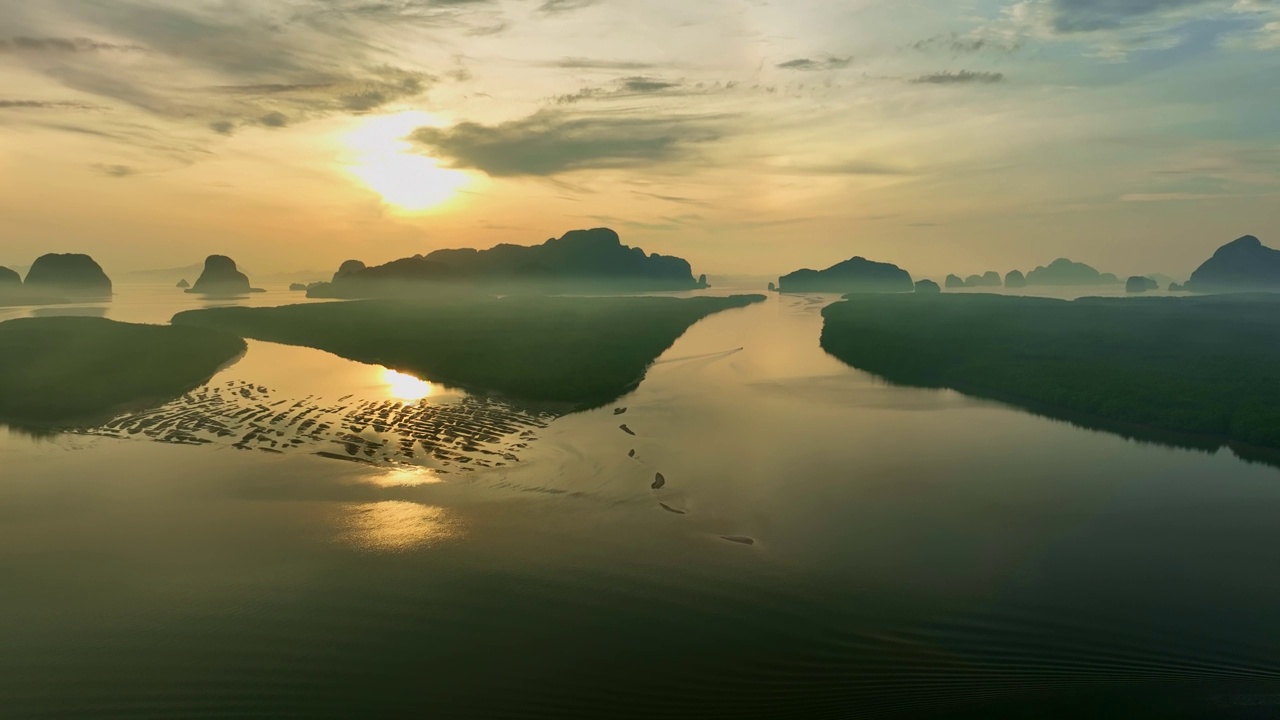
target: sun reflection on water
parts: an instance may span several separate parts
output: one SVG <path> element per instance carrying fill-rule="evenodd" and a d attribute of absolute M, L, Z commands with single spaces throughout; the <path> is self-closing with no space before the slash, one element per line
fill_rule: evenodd
<path fill-rule="evenodd" d="M 461 534 L 459 523 L 450 518 L 444 508 L 405 501 L 384 501 L 349 505 L 349 514 L 341 533 L 342 540 L 359 549 L 372 552 L 401 552 L 428 546 L 437 542 L 457 537 Z"/>
<path fill-rule="evenodd" d="M 421 467 L 403 467 L 390 470 L 384 474 L 372 478 L 372 483 L 380 487 L 387 488 L 412 487 L 443 483 L 444 481 L 435 471 Z"/>
<path fill-rule="evenodd" d="M 387 388 L 388 395 L 394 399 L 406 402 L 414 402 L 430 396 L 434 393 L 435 389 L 431 382 L 388 368 L 383 368 L 382 379 Z"/>

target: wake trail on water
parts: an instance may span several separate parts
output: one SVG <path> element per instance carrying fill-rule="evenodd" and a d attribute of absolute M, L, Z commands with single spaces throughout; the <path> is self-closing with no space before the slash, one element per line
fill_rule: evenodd
<path fill-rule="evenodd" d="M 725 357 L 735 354 L 744 350 L 743 346 L 729 350 L 699 354 L 659 360 L 651 364 L 658 365 L 693 360 L 713 358 Z"/>

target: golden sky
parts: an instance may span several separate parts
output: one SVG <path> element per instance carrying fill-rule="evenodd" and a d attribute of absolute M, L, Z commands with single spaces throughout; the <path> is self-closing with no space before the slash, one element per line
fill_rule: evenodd
<path fill-rule="evenodd" d="M 23 265 L 45 251 L 89 251 L 111 272 L 190 265 L 217 251 L 264 272 L 331 270 L 347 257 L 378 262 L 444 247 L 535 243 L 573 228 L 613 226 L 628 244 L 690 259 L 696 272 L 775 275 L 859 255 L 900 264 L 919 276 L 1030 268 L 1064 255 L 1118 274 L 1161 272 L 1183 277 L 1219 245 L 1247 232 L 1280 246 L 1280 0 L 822 0 L 764 1 L 459 0 L 0 0 L 0 264 Z"/>

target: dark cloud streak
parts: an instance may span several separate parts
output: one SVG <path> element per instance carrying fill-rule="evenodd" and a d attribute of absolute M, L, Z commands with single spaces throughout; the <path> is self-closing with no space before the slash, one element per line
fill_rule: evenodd
<path fill-rule="evenodd" d="M 101 110 L 101 107 L 73 101 L 56 101 L 25 99 L 0 99 L 0 109 L 60 109 L 86 111 Z"/>
<path fill-rule="evenodd" d="M 548 15 L 556 15 L 570 12 L 586 8 L 597 4 L 598 0 L 544 0 L 537 9 L 537 12 Z"/>
<path fill-rule="evenodd" d="M 490 126 L 467 122 L 448 128 L 419 128 L 410 137 L 456 167 L 478 169 L 492 176 L 549 176 L 578 170 L 632 168 L 690 159 L 696 155 L 696 146 L 720 139 L 723 135 L 720 118 L 679 116 L 571 116 L 555 111 L 544 110 L 525 118 Z"/>
<path fill-rule="evenodd" d="M 111 178 L 124 178 L 137 174 L 137 169 L 130 166 L 118 164 L 96 164 L 91 167 L 97 171 Z"/>
<path fill-rule="evenodd" d="M 946 71 L 922 75 L 913 78 L 908 81 L 915 84 L 955 85 L 960 84 L 995 84 L 1005 81 L 1005 74 L 998 72 L 961 70 L 956 72 Z"/>
<path fill-rule="evenodd" d="M 655 67 L 652 63 L 629 61 L 595 59 L 576 57 L 567 57 L 549 64 L 553 67 L 568 69 L 599 70 L 643 70 Z"/>
<path fill-rule="evenodd" d="M 1020 40 L 1009 42 L 982 37 L 965 37 L 953 32 L 951 33 L 935 35 L 912 43 L 907 46 L 910 50 L 923 51 L 944 51 L 956 56 L 989 52 L 1006 54 L 1014 52 L 1021 48 L 1024 41 Z"/>
<path fill-rule="evenodd" d="M 31 37 L 21 36 L 5 40 L 0 38 L 0 52 L 51 52 L 72 53 L 95 52 L 141 52 L 147 49 L 141 45 L 112 43 L 81 37 L 70 38 L 62 37 Z"/>
<path fill-rule="evenodd" d="M 852 63 L 852 56 L 827 56 L 821 59 L 799 58 L 790 60 L 777 64 L 778 68 L 787 70 L 810 71 L 837 70 L 847 67 Z"/>

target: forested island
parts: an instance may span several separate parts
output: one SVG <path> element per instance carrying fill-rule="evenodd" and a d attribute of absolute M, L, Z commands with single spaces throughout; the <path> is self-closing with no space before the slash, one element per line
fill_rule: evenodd
<path fill-rule="evenodd" d="M 587 230 L 574 230 L 535 246 L 501 244 L 489 249 L 443 249 L 374 266 L 353 259 L 343 263 L 330 282 L 308 286 L 308 297 L 337 298 L 411 297 L 435 292 L 441 288 L 484 288 L 503 292 L 612 293 L 694 289 L 706 287 L 706 276 L 694 277 L 689 263 L 682 258 L 646 253 L 642 249 L 623 245 L 618 234 L 607 227 Z"/>
<path fill-rule="evenodd" d="M 38 257 L 28 271 L 24 280 L 18 272 L 6 267 L 0 267 L 0 306 L 57 304 L 85 300 L 109 300 L 113 292 L 112 282 L 94 259 L 85 254 L 63 254 L 51 253 Z"/>
<path fill-rule="evenodd" d="M 89 317 L 18 318 L 0 323 L 0 421 L 22 427 L 55 427 L 102 421 L 119 411 L 145 405 L 162 403 L 200 384 L 245 350 L 245 342 L 235 336 L 202 328 L 130 324 Z"/>
<path fill-rule="evenodd" d="M 565 403 L 578 407 L 596 406 L 620 397 L 641 382 L 648 366 L 697 320 L 716 312 L 765 300 L 763 295 L 683 298 L 659 297 L 495 297 L 472 293 L 440 293 L 432 297 L 409 300 L 368 300 L 262 308 L 217 308 L 182 312 L 173 318 L 175 325 L 211 328 L 251 338 L 321 349 L 355 361 L 380 364 L 448 385 L 495 393 L 522 401 Z"/>
<path fill-rule="evenodd" d="M 1193 272 L 1184 288 L 1196 292 L 1274 291 L 1280 288 L 1280 251 L 1264 246 L 1256 236 L 1246 235 L 1222 246 Z"/>
<path fill-rule="evenodd" d="M 239 270 L 234 260 L 226 256 L 212 255 L 206 259 L 202 272 L 193 286 L 185 290 L 188 293 L 212 296 L 231 297 L 246 295 L 252 292 L 264 292 L 260 289 L 252 288 L 248 277 Z"/>
<path fill-rule="evenodd" d="M 844 362 L 897 383 L 929 387 L 946 387 L 1031 408 L 1048 415 L 1091 418 L 1201 436 L 1210 447 L 1229 442 L 1280 450 L 1280 335 L 1280 296 L 1259 294 L 1230 296 L 1055 299 L 990 295 L 909 295 L 893 296 L 851 295 L 823 310 L 822 348 Z"/>

